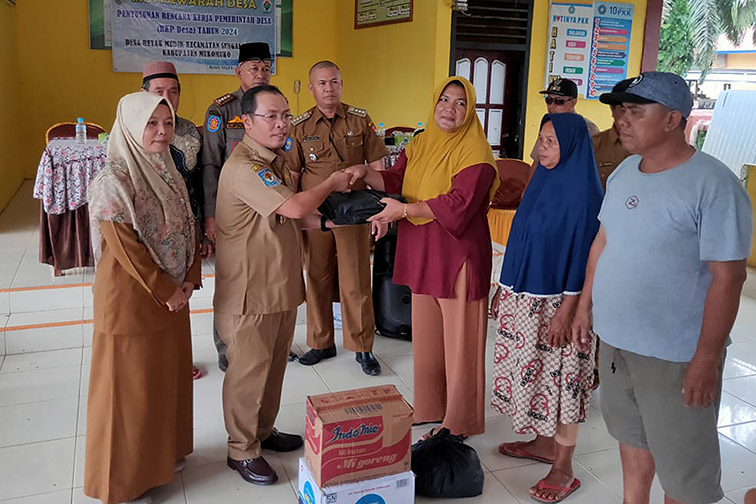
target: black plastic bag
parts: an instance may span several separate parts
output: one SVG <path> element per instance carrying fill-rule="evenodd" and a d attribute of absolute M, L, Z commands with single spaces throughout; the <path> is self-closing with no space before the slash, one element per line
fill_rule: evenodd
<path fill-rule="evenodd" d="M 451 435 L 449 429 L 443 428 L 428 439 L 419 441 L 412 446 L 412 470 L 416 476 L 415 483 L 416 495 L 438 498 L 461 498 L 477 496 L 483 493 L 484 473 L 476 451 L 470 446 L 465 444 L 462 436 Z"/>
<path fill-rule="evenodd" d="M 388 197 L 404 202 L 406 201 L 400 196 L 390 195 L 383 192 L 370 189 L 360 191 L 356 191 L 348 193 L 341 193 L 335 192 L 330 195 L 319 208 L 320 213 L 337 225 L 354 225 L 366 223 L 368 218 L 380 212 L 385 208 L 385 204 L 381 202 L 381 199 Z"/>

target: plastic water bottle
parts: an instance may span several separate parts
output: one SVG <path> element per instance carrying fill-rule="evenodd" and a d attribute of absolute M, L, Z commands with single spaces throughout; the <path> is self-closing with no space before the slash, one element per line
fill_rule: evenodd
<path fill-rule="evenodd" d="M 377 136 L 382 137 L 386 136 L 385 135 L 385 130 L 384 123 L 379 123 L 378 126 Z"/>
<path fill-rule="evenodd" d="M 87 136 L 86 125 L 83 118 L 79 117 L 76 124 L 75 129 L 75 138 L 77 144 L 85 144 Z"/>
<path fill-rule="evenodd" d="M 424 131 L 424 127 L 422 122 L 418 122 L 417 125 L 417 127 L 413 133 L 413 137 L 420 133 Z"/>

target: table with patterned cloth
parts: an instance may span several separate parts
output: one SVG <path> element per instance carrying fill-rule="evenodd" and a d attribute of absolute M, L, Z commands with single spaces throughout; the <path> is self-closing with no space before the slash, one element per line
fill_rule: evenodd
<path fill-rule="evenodd" d="M 106 159 L 106 148 L 98 144 L 97 140 L 89 140 L 84 144 L 78 144 L 74 139 L 53 139 L 47 146 L 43 153 L 38 167 L 33 196 L 40 200 L 40 262 L 53 266 L 56 277 L 60 276 L 63 270 L 94 265 L 94 259 L 90 239 L 89 218 L 87 204 L 87 191 L 89 183 L 104 166 Z"/>

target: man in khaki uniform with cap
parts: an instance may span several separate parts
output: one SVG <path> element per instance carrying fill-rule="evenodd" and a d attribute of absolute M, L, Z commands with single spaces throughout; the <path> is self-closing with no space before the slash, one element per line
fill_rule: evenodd
<path fill-rule="evenodd" d="M 356 352 L 356 359 L 367 375 L 378 375 L 381 371 L 380 365 L 372 353 L 375 323 L 372 302 L 370 270 L 370 225 L 344 226 L 329 232 L 314 230 L 305 232 L 305 255 L 307 279 L 307 343 L 311 350 L 299 358 L 300 364 L 311 365 L 336 355 L 332 306 L 333 301 L 340 300 L 342 313 L 344 348 Z M 321 61 L 311 68 L 309 76 L 309 89 L 317 105 L 293 120 L 293 145 L 285 146 L 287 163 L 294 174 L 300 174 L 301 190 L 307 190 L 317 185 L 334 172 L 358 164 L 369 163 L 374 169 L 384 169 L 384 157 L 388 154 L 382 139 L 375 134 L 375 127 L 366 111 L 341 102 L 342 84 L 339 67 L 329 61 Z M 356 191 L 365 187 L 363 182 L 361 187 L 353 187 Z M 339 295 L 337 300 L 335 294 L 337 287 Z"/>
<path fill-rule="evenodd" d="M 343 172 L 335 172 L 309 190 L 298 193 L 283 161 L 273 151 L 283 146 L 288 137 L 291 117 L 286 99 L 275 86 L 263 85 L 247 90 L 240 101 L 245 135 L 224 166 L 219 180 L 216 218 L 217 224 L 216 280 L 214 302 L 217 329 L 227 347 L 229 365 L 223 382 L 223 403 L 225 423 L 229 435 L 227 464 L 250 483 L 266 485 L 277 481 L 276 471 L 263 459 L 261 450 L 294 451 L 303 445 L 302 436 L 278 432 L 273 426 L 279 409 L 284 373 L 294 334 L 297 308 L 304 300 L 300 226 L 320 226 L 320 219 L 313 213 L 332 191 L 348 191 L 349 176 Z"/>
<path fill-rule="evenodd" d="M 240 88 L 235 91 L 216 98 L 207 110 L 205 119 L 202 152 L 202 172 L 204 195 L 205 236 L 214 243 L 216 239 L 215 217 L 218 182 L 222 166 L 234 149 L 244 138 L 244 126 L 242 118 L 241 101 L 244 92 L 258 85 L 269 84 L 272 66 L 272 58 L 268 44 L 263 42 L 243 43 L 239 49 L 239 62 L 235 72 L 240 81 Z M 218 362 L 221 370 L 225 372 L 227 365 L 225 345 L 214 329 L 214 340 L 219 358 Z"/>

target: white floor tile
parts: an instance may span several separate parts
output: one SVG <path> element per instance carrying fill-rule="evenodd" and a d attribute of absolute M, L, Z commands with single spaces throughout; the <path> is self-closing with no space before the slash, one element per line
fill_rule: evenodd
<path fill-rule="evenodd" d="M 529 504 L 533 502 L 529 494 L 529 488 L 534 485 L 548 473 L 547 465 L 535 464 L 505 470 L 492 473 L 517 499 L 522 504 Z M 582 486 L 572 495 L 563 501 L 568 504 L 620 504 L 621 498 L 579 465 L 575 465 L 574 470 L 575 477 L 581 481 Z"/>
<path fill-rule="evenodd" d="M 195 418 L 194 425 L 194 451 L 187 459 L 187 467 L 195 467 L 210 464 L 225 462 L 227 455 L 227 442 L 228 436 L 225 428 L 224 419 L 220 413 L 215 415 Z"/>
<path fill-rule="evenodd" d="M 487 470 L 496 471 L 534 464 L 541 465 L 544 470 L 548 471 L 548 466 L 526 459 L 508 457 L 499 453 L 498 446 L 503 442 L 526 441 L 533 437 L 519 436 L 513 432 L 510 418 L 504 415 L 486 420 L 486 433 L 470 437 L 466 443 L 475 448 L 482 463 Z M 422 430 L 427 431 L 433 425 L 427 425 Z"/>
<path fill-rule="evenodd" d="M 722 488 L 727 492 L 749 486 L 756 486 L 756 455 L 745 448 L 721 435 L 720 436 L 720 448 L 722 460 Z"/>
<path fill-rule="evenodd" d="M 153 504 L 186 504 L 186 499 L 184 495 L 182 477 L 178 474 L 171 483 L 151 490 L 147 493 L 152 497 Z M 88 497 L 83 494 L 83 488 L 79 487 L 73 489 L 73 504 L 102 504 L 99 500 L 93 499 Z"/>
<path fill-rule="evenodd" d="M 756 369 L 756 341 L 752 341 L 745 341 L 734 343 L 728 347 L 727 356 L 736 363 L 751 369 Z M 756 325 L 751 330 L 756 333 Z"/>
<path fill-rule="evenodd" d="M 81 323 L 67 326 L 20 330 L 6 332 L 6 349 L 8 354 L 13 354 L 33 352 L 44 352 L 52 350 L 57 350 L 73 348 L 80 348 L 83 343 L 83 329 Z"/>
<path fill-rule="evenodd" d="M 217 504 L 282 503 L 295 502 L 296 498 L 291 484 L 285 479 L 286 473 L 277 456 L 265 456 L 268 461 L 279 474 L 279 480 L 276 484 L 269 486 L 258 486 L 250 484 L 241 479 L 238 473 L 228 468 L 225 461 L 213 464 L 196 467 L 187 467 L 182 474 L 187 502 L 194 504 Z"/>
<path fill-rule="evenodd" d="M 324 361 L 314 366 L 310 367 L 301 365 L 297 362 L 291 362 L 287 364 L 287 369 L 285 374 L 281 401 L 282 405 L 296 404 L 305 402 L 307 396 L 323 394 L 330 392 L 328 387 L 315 368 L 321 365 L 328 361 Z"/>
<path fill-rule="evenodd" d="M 5 373 L 38 370 L 81 365 L 82 353 L 82 348 L 75 348 L 59 350 L 16 354 L 8 355 L 0 369 L 0 373 Z"/>
<path fill-rule="evenodd" d="M 0 315 L 6 315 L 11 313 L 10 302 L 10 292 L 0 292 Z M 3 266 L 0 266 L 0 284 L 3 283 L 1 279 L 2 275 L 1 271 Z M 0 289 L 3 289 L 2 285 L 0 285 Z"/>
<path fill-rule="evenodd" d="M 749 377 L 736 378 L 725 381 L 722 388 L 727 392 L 744 401 L 756 407 L 756 376 L 747 376 Z"/>
<path fill-rule="evenodd" d="M 735 425 L 719 429 L 719 432 L 733 441 L 746 448 L 752 452 L 756 453 L 756 422 L 751 422 L 749 423 Z M 754 470 L 754 479 L 756 482 L 756 467 Z"/>
<path fill-rule="evenodd" d="M 720 405 L 719 420 L 718 425 L 721 427 L 737 424 L 756 421 L 756 407 L 749 404 L 726 392 L 723 392 Z"/>
<path fill-rule="evenodd" d="M 86 436 L 78 436 L 74 439 L 76 440 L 75 449 L 74 481 L 73 487 L 83 487 L 85 463 L 86 443 Z"/>
<path fill-rule="evenodd" d="M 76 435 L 77 414 L 79 397 L 69 398 L 0 407 L 0 447 L 26 444 L 72 437 Z"/>
<path fill-rule="evenodd" d="M 499 480 L 491 473 L 485 475 L 483 494 L 476 497 L 461 499 L 440 499 L 421 497 L 415 498 L 415 503 L 420 504 L 430 504 L 438 502 L 445 502 L 449 503 L 456 502 L 467 504 L 518 504 L 519 502 Z"/>
<path fill-rule="evenodd" d="M 724 380 L 735 378 L 756 375 L 756 368 L 752 368 L 736 362 L 732 359 L 728 358 L 726 362 L 723 374 L 723 378 Z"/>
<path fill-rule="evenodd" d="M 42 493 L 46 493 L 71 488 L 71 477 L 73 469 L 75 438 L 65 439 L 10 447 L 6 448 L 0 448 L 0 473 L 4 482 L 0 487 L 0 500 L 29 496 Z"/>
<path fill-rule="evenodd" d="M 84 287 L 77 286 L 75 287 L 69 287 L 53 289 L 27 290 L 15 291 L 11 293 L 10 300 L 11 309 L 13 313 L 30 312 L 45 310 L 53 310 L 82 308 L 84 304 Z"/>
<path fill-rule="evenodd" d="M 14 373 L 0 374 L 0 406 L 4 406 L 75 397 L 78 396 L 79 387 L 80 371 L 76 366 L 45 370 L 29 371 Z"/>
<path fill-rule="evenodd" d="M 57 491 L 49 493 L 35 495 L 26 497 L 22 497 L 14 499 L 4 500 L 3 504 L 71 504 L 71 489 L 61 491 Z"/>

